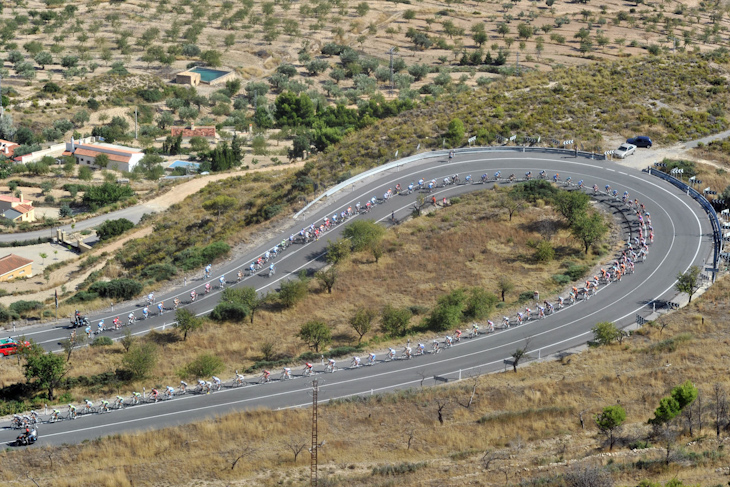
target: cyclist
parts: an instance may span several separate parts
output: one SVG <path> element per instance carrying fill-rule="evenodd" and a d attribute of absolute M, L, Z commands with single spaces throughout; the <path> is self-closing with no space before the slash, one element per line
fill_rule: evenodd
<path fill-rule="evenodd" d="M 291 375 L 291 370 L 289 367 L 285 367 L 282 372 L 281 379 L 282 380 L 288 380 L 292 378 Z"/>
<path fill-rule="evenodd" d="M 471 336 L 472 338 L 479 335 L 479 326 L 477 323 L 473 323 L 472 325 Z"/>
<path fill-rule="evenodd" d="M 325 367 L 325 371 L 328 372 L 332 373 L 336 371 L 336 362 L 334 359 L 330 358 L 329 360 L 328 358 L 328 363 Z"/>
<path fill-rule="evenodd" d="M 149 310 L 148 306 L 145 306 L 142 311 L 143 311 L 143 316 L 145 320 L 148 318 L 149 314 Z"/>
<path fill-rule="evenodd" d="M 197 296 L 197 294 L 195 290 L 192 290 L 190 294 L 191 300 L 191 302 L 194 302 Z"/>
<path fill-rule="evenodd" d="M 528 322 L 531 317 L 531 314 L 532 310 L 528 307 L 526 307 L 525 310 L 525 317 Z"/>
<path fill-rule="evenodd" d="M 198 379 L 198 385 L 197 387 L 201 393 L 206 390 L 206 383 L 204 380 L 200 379 Z"/>
<path fill-rule="evenodd" d="M 175 311 L 176 310 L 177 310 L 179 306 L 180 302 L 181 301 L 177 298 L 176 297 L 173 301 Z"/>
<path fill-rule="evenodd" d="M 523 322 L 523 314 L 520 312 L 517 313 L 518 324 L 521 325 Z"/>
<path fill-rule="evenodd" d="M 211 288 L 211 287 L 210 283 L 206 283 L 205 286 L 205 294 L 208 294 L 210 292 Z"/>
<path fill-rule="evenodd" d="M 545 316 L 545 308 L 541 306 L 538 306 L 538 319 L 543 319 Z"/>
<path fill-rule="evenodd" d="M 557 172 L 553 177 L 554 184 L 555 183 L 557 183 L 559 179 L 559 175 Z"/>
<path fill-rule="evenodd" d="M 76 419 L 77 415 L 77 411 L 75 406 L 71 404 L 68 404 L 68 411 L 70 419 Z"/>
<path fill-rule="evenodd" d="M 495 331 L 495 327 L 493 322 L 491 320 L 487 320 L 488 328 L 490 333 Z"/>
<path fill-rule="evenodd" d="M 218 377 L 214 376 L 212 376 L 212 380 L 216 390 L 220 390 L 221 388 L 221 381 Z"/>
<path fill-rule="evenodd" d="M 206 279 L 210 277 L 211 270 L 213 265 L 209 264 L 205 267 L 205 277 Z"/>
<path fill-rule="evenodd" d="M 274 275 L 275 273 L 275 268 L 273 262 L 269 267 L 269 271 L 268 276 L 270 277 Z"/>
<path fill-rule="evenodd" d="M 499 180 L 501 175 L 501 171 L 497 171 L 494 175 L 494 177 L 495 181 Z"/>
<path fill-rule="evenodd" d="M 461 330 L 457 329 L 456 331 L 455 329 L 455 335 L 454 340 L 455 342 L 459 342 L 462 334 Z"/>
<path fill-rule="evenodd" d="M 154 303 L 154 292 L 150 292 L 148 295 L 148 304 L 150 304 Z"/>
<path fill-rule="evenodd" d="M 166 390 L 165 395 L 168 399 L 172 398 L 174 395 L 174 388 L 170 386 L 166 386 Z"/>
<path fill-rule="evenodd" d="M 472 178 L 471 174 L 470 174 L 466 176 L 465 180 L 466 184 L 470 184 L 472 179 Z"/>
<path fill-rule="evenodd" d="M 87 338 L 90 338 L 91 336 L 91 328 L 92 327 L 88 326 L 85 328 L 85 332 L 87 336 Z"/>
<path fill-rule="evenodd" d="M 539 179 L 546 179 L 546 172 L 545 170 L 541 170 L 541 172 L 539 174 Z"/>
<path fill-rule="evenodd" d="M 404 349 L 404 354 L 406 359 L 410 359 L 412 350 L 410 346 L 406 346 Z"/>
<path fill-rule="evenodd" d="M 440 351 L 439 347 L 439 343 L 438 339 L 434 339 L 432 343 L 432 353 L 437 353 Z"/>
<path fill-rule="evenodd" d="M 86 399 L 83 401 L 85 401 L 84 412 L 88 413 L 92 412 L 93 408 L 93 404 L 90 400 Z"/>
<path fill-rule="evenodd" d="M 529 171 L 525 173 L 525 178 L 526 180 L 530 180 L 532 175 L 531 171 Z"/>
<path fill-rule="evenodd" d="M 119 409 L 123 408 L 124 404 L 124 400 L 123 397 L 117 395 L 114 402 L 114 406 L 118 409 Z"/>
<path fill-rule="evenodd" d="M 610 194 L 610 185 L 606 184 L 608 185 L 605 185 L 605 191 L 607 195 Z"/>
<path fill-rule="evenodd" d="M 210 394 L 211 390 L 212 392 L 213 384 L 209 381 L 205 381 L 205 384 L 206 394 Z"/>
<path fill-rule="evenodd" d="M 236 370 L 235 372 L 236 376 L 235 383 L 237 385 L 244 385 L 245 383 L 245 377 Z"/>
<path fill-rule="evenodd" d="M 304 376 L 308 376 L 312 374 L 313 372 L 313 364 L 306 362 L 302 372 L 303 377 Z"/>
<path fill-rule="evenodd" d="M 109 402 L 106 400 L 101 400 L 100 407 L 100 412 L 109 412 Z"/>
<path fill-rule="evenodd" d="M 448 156 L 449 160 L 453 159 L 454 155 L 454 151 L 450 151 Z"/>
<path fill-rule="evenodd" d="M 418 343 L 417 349 L 418 353 L 418 355 L 423 355 L 425 352 L 425 345 L 422 343 Z"/>
<path fill-rule="evenodd" d="M 118 316 L 113 320 L 114 329 L 117 330 L 119 328 L 120 324 L 120 320 Z"/>
<path fill-rule="evenodd" d="M 451 336 L 447 335 L 445 338 L 445 343 L 447 348 L 450 348 L 453 344 L 453 339 Z"/>
<path fill-rule="evenodd" d="M 59 420 L 60 411 L 57 409 L 53 409 L 51 416 L 49 419 L 49 422 L 55 422 Z"/>
<path fill-rule="evenodd" d="M 368 356 L 368 365 L 374 365 L 376 362 L 376 354 L 371 352 L 370 352 Z"/>
<path fill-rule="evenodd" d="M 164 310 L 164 301 L 161 301 L 161 302 L 157 304 L 158 312 L 159 315 L 163 314 Z"/>
<path fill-rule="evenodd" d="M 237 282 L 239 282 L 241 281 L 243 277 L 243 273 L 242 270 L 239 270 L 237 273 Z"/>
<path fill-rule="evenodd" d="M 579 189 L 582 189 L 583 187 L 584 182 L 583 180 L 579 180 L 578 185 Z"/>
<path fill-rule="evenodd" d="M 140 401 L 142 396 L 141 393 L 137 392 L 133 392 L 132 398 L 132 403 L 135 404 L 139 404 Z"/>
<path fill-rule="evenodd" d="M 97 334 L 101 334 L 104 330 L 104 319 L 100 320 L 100 321 L 97 326 Z"/>
<path fill-rule="evenodd" d="M 396 350 L 392 349 L 394 348 L 389 348 L 389 350 L 387 354 L 387 358 L 390 360 L 394 360 L 395 358 Z"/>
<path fill-rule="evenodd" d="M 414 184 L 412 181 L 408 186 L 408 194 L 411 194 L 413 192 Z"/>
<path fill-rule="evenodd" d="M 593 185 L 593 191 L 595 195 L 598 191 L 598 185 L 596 184 Z"/>
<path fill-rule="evenodd" d="M 155 388 L 154 387 L 151 391 L 149 398 L 154 399 L 155 402 L 157 402 L 159 398 L 159 393 L 157 389 Z"/>
<path fill-rule="evenodd" d="M 351 363 L 351 367 L 360 367 L 361 365 L 361 360 L 359 356 L 354 356 Z"/>

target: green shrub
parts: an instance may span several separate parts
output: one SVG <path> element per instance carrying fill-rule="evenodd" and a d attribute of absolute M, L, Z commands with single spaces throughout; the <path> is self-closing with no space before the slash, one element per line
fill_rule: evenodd
<path fill-rule="evenodd" d="M 250 309 L 246 306 L 242 304 L 229 302 L 221 302 L 215 306 L 210 315 L 211 318 L 217 321 L 228 321 L 241 322 L 250 315 Z"/>
<path fill-rule="evenodd" d="M 141 273 L 141 276 L 145 278 L 149 278 L 153 279 L 158 282 L 168 280 L 177 274 L 177 269 L 174 265 L 170 264 L 154 264 L 144 268 Z"/>
<path fill-rule="evenodd" d="M 96 282 L 90 287 L 89 291 L 95 293 L 104 298 L 113 298 L 123 300 L 131 299 L 141 293 L 143 285 L 139 282 L 131 279 L 116 279 L 110 281 Z"/>
<path fill-rule="evenodd" d="M 9 310 L 23 317 L 27 316 L 30 312 L 42 309 L 43 307 L 43 303 L 36 301 L 29 301 L 21 300 L 10 304 L 9 306 Z"/>
<path fill-rule="evenodd" d="M 557 274 L 552 276 L 553 281 L 557 284 L 562 286 L 567 284 L 571 282 L 571 278 L 567 275 L 563 274 Z"/>
<path fill-rule="evenodd" d="M 521 293 L 520 294 L 517 301 L 521 303 L 529 301 L 533 299 L 534 295 L 532 291 L 525 291 Z"/>
<path fill-rule="evenodd" d="M 219 373 L 224 369 L 224 361 L 219 357 L 210 353 L 205 353 L 200 355 L 182 369 L 179 374 L 181 378 L 190 378 L 197 379 L 203 377 L 210 377 Z"/>
<path fill-rule="evenodd" d="M 581 278 L 588 272 L 589 268 L 587 265 L 570 265 L 566 271 L 565 274 L 573 281 L 577 280 Z"/>
<path fill-rule="evenodd" d="M 549 262 L 553 260 L 555 256 L 555 251 L 552 246 L 550 242 L 546 240 L 541 240 L 536 246 L 535 255 L 535 259 L 539 262 Z"/>
<path fill-rule="evenodd" d="M 73 296 L 69 298 L 66 302 L 70 304 L 81 302 L 91 301 L 98 298 L 100 296 L 94 292 L 83 291 L 79 291 Z"/>
<path fill-rule="evenodd" d="M 102 336 L 94 339 L 91 345 L 92 346 L 110 346 L 114 344 L 113 339 L 107 336 Z"/>
<path fill-rule="evenodd" d="M 393 476 L 406 474 L 415 472 L 427 466 L 426 462 L 413 463 L 409 462 L 404 462 L 396 465 L 390 464 L 378 467 L 373 467 L 372 471 L 372 475 L 389 476 Z"/>
<path fill-rule="evenodd" d="M 128 230 L 134 227 L 134 223 L 129 220 L 124 218 L 113 220 L 107 220 L 96 230 L 100 240 L 103 241 L 122 234 Z"/>

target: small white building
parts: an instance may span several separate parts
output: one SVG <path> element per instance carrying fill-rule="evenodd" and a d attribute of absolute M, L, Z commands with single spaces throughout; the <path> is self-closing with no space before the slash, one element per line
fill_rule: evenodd
<path fill-rule="evenodd" d="M 66 144 L 66 151 L 63 155 L 72 155 L 75 157 L 77 164 L 93 167 L 100 167 L 96 165 L 96 157 L 100 154 L 106 154 L 109 160 L 108 168 L 117 170 L 131 172 L 144 156 L 144 153 L 134 148 L 111 144 L 98 142 L 92 143 L 76 143 L 73 138 L 71 142 Z"/>

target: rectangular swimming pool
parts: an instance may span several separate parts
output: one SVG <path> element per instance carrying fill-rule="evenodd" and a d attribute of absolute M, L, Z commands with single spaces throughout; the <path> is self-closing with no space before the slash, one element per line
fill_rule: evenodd
<path fill-rule="evenodd" d="M 229 71 L 223 71 L 200 67 L 196 67 L 188 71 L 200 74 L 201 78 L 201 82 L 209 84 L 215 80 L 229 74 Z"/>

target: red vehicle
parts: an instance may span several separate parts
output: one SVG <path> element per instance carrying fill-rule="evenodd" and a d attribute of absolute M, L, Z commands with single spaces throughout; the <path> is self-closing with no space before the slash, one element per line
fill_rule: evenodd
<path fill-rule="evenodd" d="M 11 338 L 5 339 L 0 339 L 0 355 L 6 356 L 16 354 L 21 346 L 29 347 L 30 343 L 27 341 L 23 342 L 22 344 L 17 342 Z"/>

